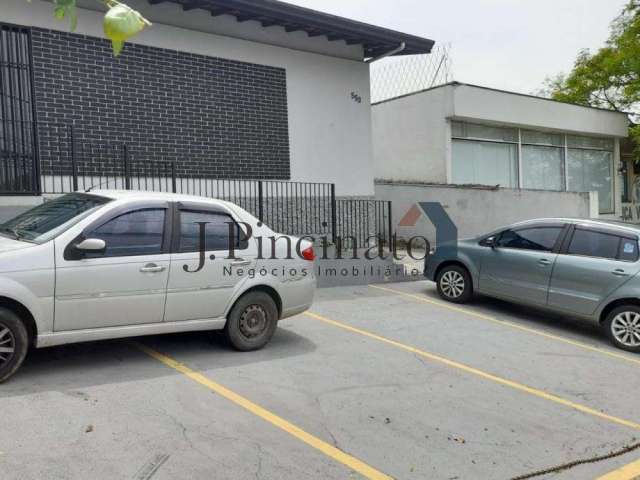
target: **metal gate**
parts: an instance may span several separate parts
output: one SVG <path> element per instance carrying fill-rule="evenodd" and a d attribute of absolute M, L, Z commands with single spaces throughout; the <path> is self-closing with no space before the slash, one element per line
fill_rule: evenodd
<path fill-rule="evenodd" d="M 26 28 L 4 24 L 0 24 L 0 191 L 2 195 L 21 195 L 38 194 L 40 176 L 38 170 L 36 132 L 34 121 L 34 100 L 33 78 L 30 31 Z"/>

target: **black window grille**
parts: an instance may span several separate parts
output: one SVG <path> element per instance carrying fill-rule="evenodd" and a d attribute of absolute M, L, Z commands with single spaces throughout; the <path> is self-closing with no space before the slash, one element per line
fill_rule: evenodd
<path fill-rule="evenodd" d="M 0 192 L 5 195 L 39 194 L 39 178 L 34 121 L 34 110 L 33 77 L 30 32 L 27 28 L 0 23 Z"/>

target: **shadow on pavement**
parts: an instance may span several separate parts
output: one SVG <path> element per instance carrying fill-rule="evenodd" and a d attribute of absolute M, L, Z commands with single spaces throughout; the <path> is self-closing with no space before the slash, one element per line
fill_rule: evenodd
<path fill-rule="evenodd" d="M 136 348 L 133 342 L 140 342 L 196 369 L 215 370 L 303 355 L 316 350 L 316 345 L 307 339 L 284 328 L 279 328 L 270 343 L 262 350 L 254 352 L 236 352 L 226 345 L 221 335 L 216 332 L 193 332 L 76 344 L 31 350 L 24 364 L 13 378 L 0 385 L 0 398 L 18 396 L 53 391 L 66 392 L 101 385 L 131 382 L 181 374 L 156 361 Z"/>
<path fill-rule="evenodd" d="M 547 331 L 549 327 L 559 334 L 569 334 L 574 337 L 581 336 L 586 337 L 590 340 L 595 340 L 605 346 L 610 346 L 599 326 L 589 321 L 548 311 L 541 309 L 483 296 L 475 296 L 472 302 L 461 306 L 463 308 L 480 309 L 479 313 L 490 315 L 499 320 L 508 321 L 525 327 L 536 328 Z M 422 293 L 429 299 L 436 301 L 443 302 L 434 289 L 423 289 Z"/>

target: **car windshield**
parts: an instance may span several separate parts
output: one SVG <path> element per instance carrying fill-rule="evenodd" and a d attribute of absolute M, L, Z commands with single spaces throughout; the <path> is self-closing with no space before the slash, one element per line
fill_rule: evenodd
<path fill-rule="evenodd" d="M 94 195 L 79 193 L 72 193 L 47 202 L 29 210 L 0 225 L 0 234 L 19 240 L 42 243 L 56 237 L 76 223 L 110 201 L 110 199 Z"/>

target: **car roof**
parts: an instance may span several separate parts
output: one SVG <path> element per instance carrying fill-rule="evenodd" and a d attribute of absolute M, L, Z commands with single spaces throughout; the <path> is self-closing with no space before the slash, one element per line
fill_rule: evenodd
<path fill-rule="evenodd" d="M 84 193 L 109 198 L 115 200 L 163 200 L 171 202 L 197 202 L 205 204 L 220 205 L 220 204 L 230 206 L 234 204 L 223 200 L 206 197 L 191 195 L 162 192 L 143 191 L 131 190 L 103 190 L 95 189 Z"/>
<path fill-rule="evenodd" d="M 524 226 L 529 224 L 548 223 L 567 223 L 585 225 L 596 227 L 604 227 L 616 229 L 636 234 L 640 234 L 640 225 L 612 220 L 589 219 L 566 217 L 551 217 L 549 218 L 541 218 L 533 219 L 517 223 L 511 226 Z"/>

